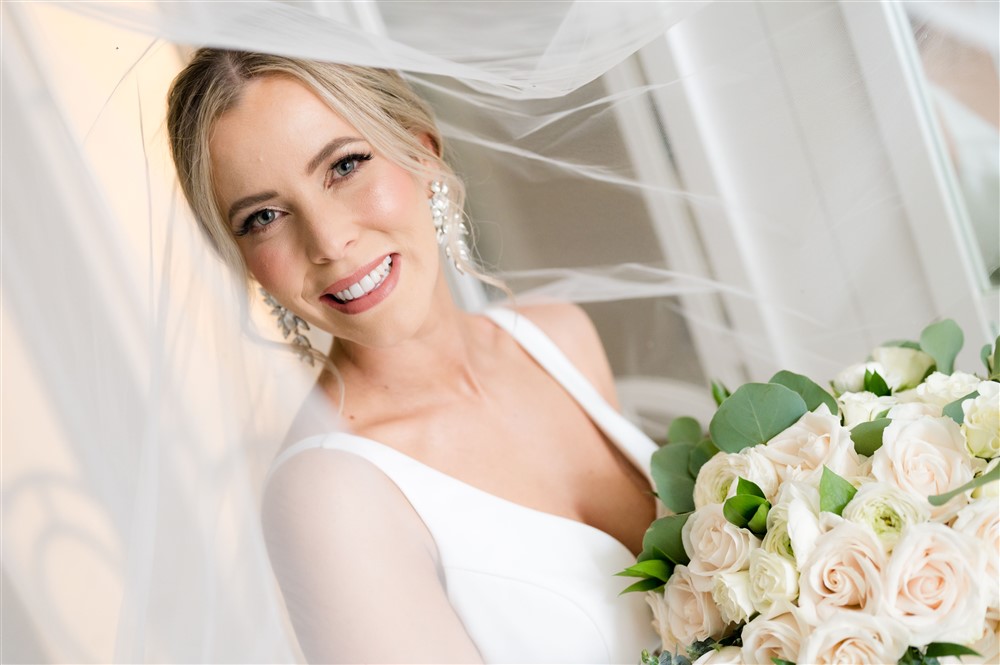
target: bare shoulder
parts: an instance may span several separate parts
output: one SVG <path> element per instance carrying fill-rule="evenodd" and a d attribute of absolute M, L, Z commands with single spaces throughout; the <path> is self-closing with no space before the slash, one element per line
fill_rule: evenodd
<path fill-rule="evenodd" d="M 555 303 L 535 304 L 518 307 L 514 310 L 525 316 L 543 331 L 598 390 L 607 401 L 615 407 L 618 407 L 613 375 L 600 338 L 595 327 L 586 312 L 575 303 Z"/>

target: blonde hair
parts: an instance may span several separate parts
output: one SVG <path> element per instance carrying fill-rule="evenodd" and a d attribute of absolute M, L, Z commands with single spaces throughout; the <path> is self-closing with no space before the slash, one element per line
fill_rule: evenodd
<path fill-rule="evenodd" d="M 213 124 L 228 110 L 237 104 L 246 84 L 256 78 L 275 75 L 293 78 L 308 87 L 334 111 L 355 128 L 378 152 L 414 175 L 440 181 L 448 186 L 449 197 L 458 211 L 464 210 L 465 186 L 443 159 L 443 141 L 430 109 L 396 71 L 298 59 L 261 53 L 202 48 L 175 79 L 169 91 L 167 123 L 171 150 L 182 188 L 199 224 L 220 258 L 249 283 L 250 275 L 229 226 L 218 207 L 215 196 L 209 146 Z M 502 282 L 482 273 L 462 257 L 457 245 L 450 248 L 460 269 L 487 283 L 504 289 Z M 420 140 L 425 135 L 432 143 L 432 151 Z M 458 243 L 459 238 L 449 236 L 449 243 Z"/>

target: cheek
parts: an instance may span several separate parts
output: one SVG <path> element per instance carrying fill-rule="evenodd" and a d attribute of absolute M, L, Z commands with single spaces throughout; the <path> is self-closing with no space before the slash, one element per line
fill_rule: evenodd
<path fill-rule="evenodd" d="M 374 181 L 372 186 L 367 189 L 360 203 L 364 208 L 369 218 L 379 220 L 379 225 L 388 229 L 400 229 L 412 225 L 417 225 L 425 221 L 431 226 L 429 204 L 425 199 L 413 177 L 401 169 L 391 169 L 390 171 Z"/>
<path fill-rule="evenodd" d="M 287 251 L 277 243 L 263 243 L 262 245 L 243 251 L 244 259 L 251 274 L 268 292 L 280 298 L 284 291 L 288 289 L 292 278 L 290 267 L 294 264 L 288 260 Z"/>

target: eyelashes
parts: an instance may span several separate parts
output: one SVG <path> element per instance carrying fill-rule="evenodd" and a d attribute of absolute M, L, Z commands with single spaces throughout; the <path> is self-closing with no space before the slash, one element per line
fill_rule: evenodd
<path fill-rule="evenodd" d="M 323 188 L 328 189 L 354 176 L 359 170 L 362 164 L 371 160 L 373 156 L 372 152 L 362 153 L 358 152 L 347 155 L 332 163 L 326 174 Z M 234 234 L 238 237 L 259 233 L 266 232 L 272 224 L 288 213 L 278 209 L 269 207 L 256 210 L 248 215 Z"/>

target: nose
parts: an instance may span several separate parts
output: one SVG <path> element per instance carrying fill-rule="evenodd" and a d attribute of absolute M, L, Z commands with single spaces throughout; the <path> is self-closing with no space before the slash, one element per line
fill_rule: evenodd
<path fill-rule="evenodd" d="M 309 261 L 315 264 L 324 264 L 343 259 L 357 240 L 358 227 L 348 210 L 314 209 L 301 215 L 300 234 L 302 245 Z"/>

